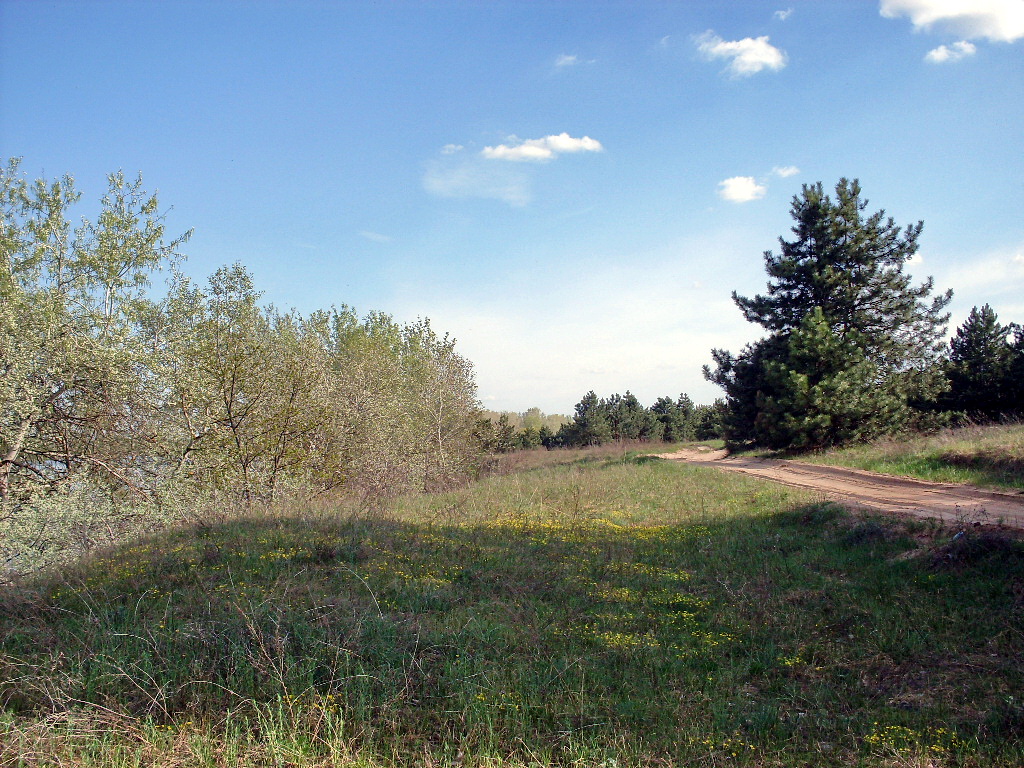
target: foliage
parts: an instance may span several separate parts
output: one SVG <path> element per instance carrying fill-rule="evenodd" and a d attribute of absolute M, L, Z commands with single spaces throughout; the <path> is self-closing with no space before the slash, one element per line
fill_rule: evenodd
<path fill-rule="evenodd" d="M 529 429 L 540 430 L 545 427 L 550 431 L 557 431 L 562 425 L 571 421 L 571 417 L 558 413 L 547 414 L 538 407 L 533 407 L 521 412 L 482 410 L 481 417 L 496 422 L 504 415 L 508 422 L 517 433 Z"/>
<path fill-rule="evenodd" d="M 559 442 L 564 445 L 585 446 L 599 445 L 612 441 L 612 429 L 607 411 L 602 402 L 592 389 L 575 405 L 575 416 L 571 423 L 563 426 L 559 432 Z"/>
<path fill-rule="evenodd" d="M 727 414 L 727 408 L 724 400 L 718 399 L 711 405 L 699 405 L 695 407 L 692 419 L 694 427 L 694 436 L 696 440 L 704 441 L 721 439 L 724 433 L 724 420 Z"/>
<path fill-rule="evenodd" d="M 608 442 L 641 441 L 680 442 L 695 439 L 707 439 L 719 437 L 721 433 L 720 414 L 717 406 L 694 406 L 691 399 L 683 392 L 676 401 L 666 397 L 659 398 L 650 408 L 645 408 L 629 390 L 623 396 L 617 393 L 601 399 L 591 390 L 576 406 L 576 415 L 571 423 L 564 425 L 551 440 L 552 446 L 575 447 L 601 445 Z"/>
<path fill-rule="evenodd" d="M 834 200 L 823 192 L 822 184 L 806 185 L 792 203 L 794 241 L 780 240 L 780 253 L 765 252 L 765 266 L 770 280 L 767 293 L 750 298 L 732 295 L 747 320 L 765 327 L 770 336 L 745 348 L 737 358 L 722 350 L 713 350 L 716 369 L 705 368 L 706 377 L 724 388 L 730 410 L 725 425 L 730 443 L 749 441 L 776 448 L 825 446 L 866 438 L 901 428 L 912 420 L 913 407 L 934 401 L 947 385 L 939 361 L 951 292 L 931 298 L 932 278 L 915 287 L 902 267 L 916 254 L 921 223 L 902 229 L 881 211 L 868 215 L 858 182 L 843 179 L 836 185 Z"/>
<path fill-rule="evenodd" d="M 652 406 L 650 410 L 662 424 L 663 438 L 666 442 L 686 442 L 695 439 L 695 426 L 694 421 L 695 407 L 688 395 L 682 393 L 676 401 L 668 397 L 659 397 Z"/>
<path fill-rule="evenodd" d="M 962 411 L 975 418 L 990 419 L 1016 414 L 1024 413 L 1024 401 L 1021 397 L 1021 382 L 1020 373 L 1024 371 L 1021 329 L 1012 323 L 1006 326 L 1000 324 L 995 312 L 987 304 L 980 308 L 974 307 L 965 322 L 959 327 L 951 340 L 947 372 L 950 382 L 950 391 L 943 399 L 943 404 L 951 410 Z"/>
<path fill-rule="evenodd" d="M 0 171 L 0 522 L 22 532 L 37 524 L 41 510 L 56 508 L 46 499 L 80 499 L 85 508 L 121 507 L 125 516 L 176 505 L 184 496 L 218 498 L 251 506 L 272 499 L 281 490 L 302 486 L 309 495 L 334 491 L 353 494 L 370 507 L 409 489 L 434 490 L 458 484 L 476 473 L 481 452 L 472 432 L 478 408 L 472 365 L 455 351 L 454 339 L 436 334 L 426 319 L 402 325 L 381 312 L 361 317 L 345 306 L 304 316 L 264 306 L 250 274 L 239 264 L 220 268 L 201 287 L 175 269 L 188 234 L 167 239 L 157 200 L 119 174 L 111 175 L 98 218 L 71 229 L 70 208 L 80 199 L 70 178 L 30 185 L 19 176 L 17 160 Z M 151 276 L 163 268 L 172 271 L 167 293 L 159 303 L 146 294 Z M 53 542 L 49 534 L 40 539 L 15 537 L 35 550 L 18 554 L 16 559 L 35 562 Z M 67 530 L 68 541 L 92 538 Z"/>
<path fill-rule="evenodd" d="M 19 161 L 11 160 L 0 172 L 0 499 L 54 490 L 79 477 L 113 490 L 145 487 L 147 470 L 140 456 L 151 436 L 149 414 L 160 391 L 148 369 L 149 352 L 138 329 L 153 309 L 144 292 L 153 273 L 175 261 L 190 232 L 167 241 L 157 199 L 143 191 L 140 178 L 130 182 L 120 173 L 110 175 L 99 215 L 72 229 L 68 211 L 81 198 L 68 175 L 49 184 L 40 179 L 31 185 L 18 175 Z"/>
<path fill-rule="evenodd" d="M 497 423 L 488 418 L 481 418 L 476 421 L 474 435 L 484 451 L 491 453 L 508 453 L 520 447 L 514 427 L 509 423 L 508 415 L 503 413 L 498 418 Z"/>
<path fill-rule="evenodd" d="M 754 424 L 759 443 L 768 447 L 804 449 L 856 441 L 886 432 L 892 424 L 906 422 L 906 402 L 890 381 L 879 375 L 878 364 L 867 358 L 864 349 L 848 337 L 844 339 L 835 333 L 818 306 L 812 311 L 788 337 L 786 355 L 764 362 L 764 386 L 756 401 L 759 410 Z"/>

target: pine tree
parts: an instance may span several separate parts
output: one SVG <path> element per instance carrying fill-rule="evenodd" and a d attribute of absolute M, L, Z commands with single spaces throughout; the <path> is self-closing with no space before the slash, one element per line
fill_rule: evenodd
<path fill-rule="evenodd" d="M 667 442 L 686 442 L 694 439 L 694 427 L 693 422 L 694 404 L 687 394 L 683 393 L 674 401 L 669 397 L 660 397 L 649 410 L 663 425 L 662 439 Z"/>
<path fill-rule="evenodd" d="M 863 438 L 904 426 L 911 417 L 911 404 L 934 401 L 947 385 L 938 361 L 948 316 L 943 311 L 951 299 L 951 292 L 930 298 L 934 283 L 930 278 L 915 287 L 902 267 L 916 254 L 922 223 L 901 228 L 881 211 L 868 215 L 858 182 L 841 179 L 835 189 L 835 200 L 824 193 L 821 184 L 806 185 L 792 203 L 794 240 L 780 239 L 780 253 L 765 252 L 765 267 L 770 279 L 767 293 L 749 298 L 732 294 L 744 317 L 769 331 L 769 337 L 745 348 L 737 357 L 724 350 L 713 350 L 716 369 L 705 368 L 705 377 L 725 388 L 728 404 L 725 428 L 729 441 L 810 446 Z M 847 417 L 833 412 L 833 397 L 852 398 L 863 411 L 857 431 L 840 426 Z"/>
<path fill-rule="evenodd" d="M 992 308 L 987 304 L 980 308 L 974 307 L 965 322 L 957 330 L 950 342 L 950 356 L 947 370 L 951 386 L 949 394 L 945 401 L 952 409 L 963 411 L 975 417 L 991 418 L 1019 409 L 1019 405 L 1013 403 L 1011 373 L 1014 351 L 1008 338 L 1013 326 L 1002 326 Z"/>
<path fill-rule="evenodd" d="M 1010 412 L 1024 417 L 1024 327 L 1012 323 L 1013 329 L 1013 339 L 1011 343 L 1011 357 L 1008 378 L 1009 383 L 1007 396 L 1010 407 Z"/>
<path fill-rule="evenodd" d="M 574 419 L 567 432 L 567 436 L 571 444 L 582 445 L 600 445 L 612 439 L 612 431 L 607 416 L 606 410 L 594 391 L 589 391 L 576 406 Z"/>
<path fill-rule="evenodd" d="M 766 383 L 757 400 L 759 412 L 755 424 L 759 443 L 768 447 L 806 449 L 851 442 L 885 432 L 890 424 L 904 422 L 908 414 L 906 401 L 891 385 L 879 379 L 877 366 L 856 343 L 840 338 L 825 320 L 820 308 L 816 308 L 789 337 L 787 354 L 783 357 L 766 361 L 764 370 Z"/>

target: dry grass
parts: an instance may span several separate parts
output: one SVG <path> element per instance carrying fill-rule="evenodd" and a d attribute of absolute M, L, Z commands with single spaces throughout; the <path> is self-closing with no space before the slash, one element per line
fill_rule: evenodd
<path fill-rule="evenodd" d="M 1024 424 L 976 425 L 944 430 L 933 434 L 880 440 L 872 443 L 801 456 L 801 461 L 854 468 L 913 477 L 931 481 L 961 483 L 1000 489 L 1024 490 Z"/>

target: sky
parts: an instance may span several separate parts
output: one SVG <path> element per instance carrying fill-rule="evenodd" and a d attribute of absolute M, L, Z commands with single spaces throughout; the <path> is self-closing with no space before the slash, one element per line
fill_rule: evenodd
<path fill-rule="evenodd" d="M 906 267 L 919 282 L 932 275 L 937 292 L 953 288 L 951 331 L 976 307 L 988 302 L 1004 322 L 1024 320 L 1024 0 L 808 0 L 720 2 L 545 2 L 304 2 L 0 0 L 0 157 L 19 157 L 28 178 L 73 176 L 84 197 L 76 215 L 93 216 L 110 172 L 141 173 L 147 190 L 158 191 L 170 235 L 194 229 L 183 271 L 201 282 L 221 265 L 242 262 L 270 304 L 303 312 L 343 304 L 409 321 L 426 316 L 475 366 L 481 402 L 488 409 L 568 413 L 589 389 L 603 396 L 630 390 L 645 404 L 684 392 L 706 404 L 722 394 L 701 375 L 713 347 L 740 351 L 761 329 L 744 321 L 730 294 L 752 295 L 766 288 L 763 253 L 791 234 L 790 204 L 803 185 L 859 178 L 871 212 L 882 208 L 901 225 L 925 221 L 918 256 Z"/>

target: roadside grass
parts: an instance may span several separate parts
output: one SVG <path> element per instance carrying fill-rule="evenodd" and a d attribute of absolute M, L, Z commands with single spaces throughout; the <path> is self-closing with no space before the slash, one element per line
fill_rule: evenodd
<path fill-rule="evenodd" d="M 655 453 L 670 452 L 691 444 L 652 442 L 638 440 L 626 440 L 585 447 L 548 449 L 540 447 L 495 455 L 484 473 L 485 476 L 504 475 L 551 467 L 575 465 L 582 466 L 629 460 Z"/>
<path fill-rule="evenodd" d="M 0 596 L 0 766 L 547 766 L 999 766 L 1024 765 L 1024 549 L 1015 541 L 969 530 L 958 538 L 931 523 L 856 516 L 800 491 L 710 469 L 629 455 L 599 458 L 490 477 L 457 492 L 401 499 L 387 515 L 368 517 L 307 510 L 213 521 L 105 551 L 43 579 L 20 583 Z"/>
<path fill-rule="evenodd" d="M 934 434 L 898 439 L 886 439 L 867 444 L 796 457 L 802 461 L 874 471 L 889 474 L 913 477 L 936 482 L 964 483 L 982 487 L 1024 491 L 1024 424 L 970 426 L 944 430 Z"/>

